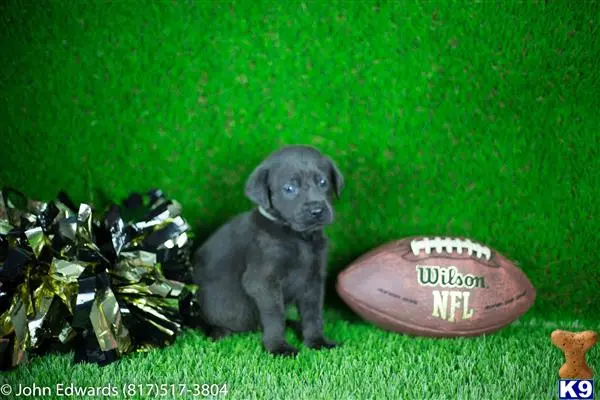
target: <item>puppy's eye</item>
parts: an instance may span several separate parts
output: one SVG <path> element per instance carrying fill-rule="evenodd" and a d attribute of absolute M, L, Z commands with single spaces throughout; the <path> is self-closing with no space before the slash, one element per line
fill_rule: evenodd
<path fill-rule="evenodd" d="M 289 194 L 295 194 L 299 191 L 298 190 L 297 186 L 288 183 L 283 186 L 284 193 L 285 192 Z"/>
<path fill-rule="evenodd" d="M 327 180 L 323 177 L 318 177 L 317 182 L 317 183 L 321 188 L 325 188 L 329 185 L 328 184 Z"/>

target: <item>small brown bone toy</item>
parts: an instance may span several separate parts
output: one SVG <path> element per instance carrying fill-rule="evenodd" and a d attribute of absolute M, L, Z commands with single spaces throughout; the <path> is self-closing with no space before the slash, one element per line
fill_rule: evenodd
<path fill-rule="evenodd" d="M 551 335 L 551 340 L 553 344 L 561 350 L 564 354 L 566 362 L 561 367 L 559 371 L 559 376 L 563 379 L 591 379 L 593 376 L 593 370 L 587 365 L 585 356 L 586 352 L 596 344 L 598 335 L 595 331 L 572 332 L 561 330 L 554 330 Z"/>

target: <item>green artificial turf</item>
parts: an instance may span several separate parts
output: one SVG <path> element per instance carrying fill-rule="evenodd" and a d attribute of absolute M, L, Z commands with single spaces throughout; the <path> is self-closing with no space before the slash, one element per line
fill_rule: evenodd
<path fill-rule="evenodd" d="M 188 332 L 174 346 L 161 350 L 132 355 L 103 368 L 71 364 L 71 356 L 46 356 L 6 377 L 0 377 L 14 385 L 51 387 L 56 394 L 56 384 L 101 387 L 107 387 L 109 383 L 122 392 L 123 385 L 136 384 L 135 390 L 157 393 L 152 384 L 176 385 L 178 395 L 181 384 L 193 392 L 196 385 L 226 385 L 227 393 L 217 398 L 252 399 L 456 399 L 557 399 L 557 370 L 562 364 L 560 351 L 550 344 L 549 335 L 556 328 L 575 330 L 588 329 L 600 330 L 600 322 L 563 321 L 549 322 L 542 319 L 526 318 L 495 335 L 470 339 L 445 340 L 410 337 L 383 332 L 363 323 L 347 321 L 334 312 L 328 312 L 327 334 L 345 341 L 344 347 L 328 351 L 317 351 L 305 349 L 293 335 L 289 335 L 290 342 L 301 347 L 301 352 L 296 359 L 280 359 L 266 354 L 260 345 L 260 334 L 246 334 L 212 343 L 196 332 Z M 589 360 L 600 359 L 600 349 L 597 345 L 588 355 Z M 191 395 L 171 398 L 204 398 Z"/>
<path fill-rule="evenodd" d="M 538 290 L 536 304 L 524 318 L 496 335 L 466 340 L 418 339 L 387 333 L 356 320 L 329 289 L 326 332 L 347 344 L 331 352 L 303 351 L 297 360 L 273 359 L 261 350 L 258 334 L 239 336 L 215 344 L 190 331 L 168 349 L 133 355 L 103 369 L 88 365 L 71 366 L 71 356 L 48 356 L 0 377 L 0 381 L 47 384 L 76 382 L 79 386 L 129 383 L 228 383 L 230 398 L 536 398 L 554 398 L 561 355 L 548 341 L 553 328 L 600 330 L 599 200 L 600 162 L 598 3 L 589 1 L 475 2 L 337 2 L 79 1 L 7 1 L 0 4 L 0 184 L 13 186 L 38 199 L 51 199 L 63 188 L 76 200 L 98 203 L 124 198 L 130 191 L 158 187 L 180 202 L 200 241 L 231 216 L 252 206 L 243 196 L 243 183 L 250 171 L 268 153 L 287 143 L 309 143 L 335 158 L 348 183 L 337 206 L 337 222 L 327 230 L 331 240 L 330 270 L 332 277 L 358 255 L 389 240 L 416 234 L 466 236 L 490 245 L 518 263 Z M 597 348 L 589 354 L 591 364 L 600 370 L 600 354 Z"/>

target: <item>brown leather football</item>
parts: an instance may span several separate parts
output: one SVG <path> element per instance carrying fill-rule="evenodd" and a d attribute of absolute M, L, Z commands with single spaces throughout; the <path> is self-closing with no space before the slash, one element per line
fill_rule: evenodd
<path fill-rule="evenodd" d="M 499 330 L 523 315 L 534 303 L 536 291 L 524 273 L 508 259 L 493 249 L 467 239 L 457 238 L 442 238 L 412 237 L 388 243 L 361 256 L 340 273 L 337 280 L 336 289 L 341 298 L 361 317 L 384 329 L 414 335 L 438 337 L 474 336 Z"/>

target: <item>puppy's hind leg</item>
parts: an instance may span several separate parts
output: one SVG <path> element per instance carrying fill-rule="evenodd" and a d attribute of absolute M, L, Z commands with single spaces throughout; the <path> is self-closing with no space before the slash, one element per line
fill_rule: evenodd
<path fill-rule="evenodd" d="M 209 323 L 198 313 L 194 322 L 194 327 L 199 329 L 208 337 L 214 341 L 217 341 L 221 339 L 229 336 L 233 333 L 230 329 L 213 325 Z"/>
<path fill-rule="evenodd" d="M 210 338 L 214 341 L 216 341 L 231 335 L 233 332 L 229 329 L 212 325 L 205 320 L 201 313 L 196 313 L 193 323 L 188 323 L 187 325 L 198 329 L 203 332 L 206 336 Z"/>
<path fill-rule="evenodd" d="M 218 340 L 237 332 L 245 332 L 255 330 L 259 327 L 252 306 L 241 289 L 226 285 L 231 282 L 224 278 L 223 280 L 206 284 L 200 287 L 197 298 L 198 306 L 198 312 L 201 322 L 201 328 L 205 335 L 214 340 Z"/>
<path fill-rule="evenodd" d="M 233 332 L 229 329 L 221 327 L 209 327 L 208 331 L 206 332 L 209 337 L 214 341 L 217 341 L 226 337 L 230 336 Z"/>

